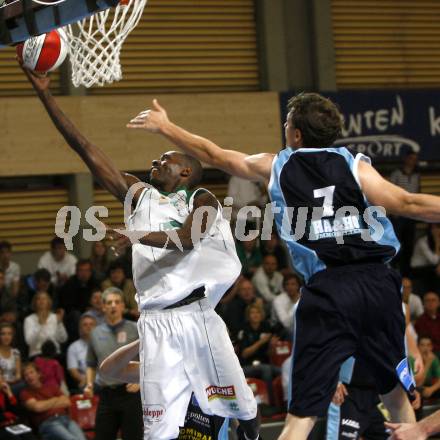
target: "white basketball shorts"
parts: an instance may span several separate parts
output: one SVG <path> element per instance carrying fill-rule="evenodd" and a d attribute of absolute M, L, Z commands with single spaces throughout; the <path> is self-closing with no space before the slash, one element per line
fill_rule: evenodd
<path fill-rule="evenodd" d="M 247 420 L 255 418 L 257 413 L 257 405 L 252 392 L 247 383 L 229 337 L 225 323 L 215 312 L 205 298 L 186 306 L 168 310 L 143 311 L 138 321 L 138 326 L 140 341 L 140 380 L 144 425 L 144 440 L 168 440 L 178 438 L 179 426 L 183 426 L 192 390 L 202 410 L 209 415 L 213 414 L 225 417 Z"/>

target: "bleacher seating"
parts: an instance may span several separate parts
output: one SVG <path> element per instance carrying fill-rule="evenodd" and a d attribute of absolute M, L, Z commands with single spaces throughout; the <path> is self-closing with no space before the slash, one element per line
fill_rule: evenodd
<path fill-rule="evenodd" d="M 270 363 L 276 366 L 281 367 L 284 361 L 290 356 L 292 349 L 292 343 L 289 341 L 277 341 L 272 347 L 270 358 Z"/>
<path fill-rule="evenodd" d="M 72 395 L 71 400 L 70 415 L 73 420 L 77 422 L 84 432 L 89 440 L 94 439 L 95 435 L 94 431 L 95 425 L 96 414 L 97 406 L 99 401 L 99 397 L 95 395 L 93 398 L 88 398 L 83 395 Z"/>
<path fill-rule="evenodd" d="M 247 382 L 250 387 L 251 388 L 258 403 L 261 404 L 261 403 L 269 405 L 270 403 L 269 395 L 266 383 L 262 380 L 255 378 L 247 378 Z"/>

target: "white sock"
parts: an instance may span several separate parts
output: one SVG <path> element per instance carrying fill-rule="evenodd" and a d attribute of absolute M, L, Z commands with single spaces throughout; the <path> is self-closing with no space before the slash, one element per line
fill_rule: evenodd
<path fill-rule="evenodd" d="M 258 440 L 259 439 L 259 435 L 258 434 L 257 438 L 253 439 L 251 439 L 247 437 L 246 433 L 244 433 L 244 436 L 246 440 Z"/>

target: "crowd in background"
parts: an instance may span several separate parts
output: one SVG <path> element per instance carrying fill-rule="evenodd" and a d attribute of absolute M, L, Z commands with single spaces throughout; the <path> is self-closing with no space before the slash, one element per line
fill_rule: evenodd
<path fill-rule="evenodd" d="M 0 438 L 7 438 L 5 428 L 23 417 L 35 427 L 40 427 L 37 432 L 44 437 L 41 426 L 46 430 L 56 429 L 45 421 L 52 420 L 54 413 L 58 422 L 77 439 L 81 438 L 78 429 L 68 417 L 69 394 L 82 393 L 86 385 L 87 351 L 91 334 L 99 326 L 108 325 L 103 305 L 102 292 L 111 287 L 120 289 L 124 304 L 122 313 L 125 320 L 135 322 L 139 315 L 135 298 L 136 293 L 131 274 L 130 250 L 124 255 L 116 258 L 103 242 L 94 242 L 90 258 L 79 260 L 67 251 L 62 239 L 54 238 L 50 244 L 50 250 L 41 255 L 32 274 L 23 274 L 14 259 L 12 245 L 4 240 L 0 244 Z M 261 379 L 266 384 L 271 405 L 281 400 L 275 397 L 274 382 L 281 374 L 281 364 L 274 361 L 279 347 L 291 349 L 294 325 L 294 308 L 300 298 L 302 280 L 291 268 L 285 248 L 274 230 L 268 240 L 255 239 L 236 243 L 238 255 L 243 267 L 241 275 L 219 303 L 217 310 L 226 323 L 246 376 Z M 418 382 L 420 392 L 425 402 L 431 402 L 440 397 L 440 298 L 440 225 L 418 225 L 412 220 L 392 218 L 395 229 L 402 245 L 398 258 L 393 263 L 403 276 L 403 301 L 409 305 L 412 332 L 416 337 L 425 367 L 425 374 Z M 265 199 L 264 192 L 256 184 L 232 177 L 228 194 L 234 198 L 234 222 L 239 214 L 240 207 L 248 205 L 263 206 Z M 417 155 L 408 153 L 401 168 L 391 174 L 390 180 L 413 193 L 420 190 L 420 177 L 416 171 Z M 32 439 L 32 433 L 24 432 L 20 438 Z M 45 402 L 43 410 L 39 402 Z"/>

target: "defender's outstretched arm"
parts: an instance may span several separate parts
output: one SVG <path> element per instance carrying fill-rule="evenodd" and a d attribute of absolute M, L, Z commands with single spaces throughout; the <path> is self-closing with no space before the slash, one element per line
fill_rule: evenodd
<path fill-rule="evenodd" d="M 27 69 L 23 68 L 24 72 L 37 93 L 47 112 L 58 130 L 72 149 L 81 157 L 99 183 L 119 200 L 123 202 L 129 187 L 125 178 L 101 149 L 89 142 L 80 132 L 59 107 L 49 89 L 50 80 L 49 77 L 40 77 Z"/>
<path fill-rule="evenodd" d="M 185 152 L 203 162 L 220 169 L 232 175 L 255 181 L 264 181 L 267 183 L 270 177 L 272 162 L 274 154 L 264 153 L 253 155 L 248 155 L 239 151 L 223 149 L 210 140 L 191 133 L 171 122 L 168 117 L 166 110 L 160 106 L 157 100 L 154 100 L 152 109 L 144 111 L 130 121 L 127 125 L 128 128 L 139 129 L 143 129 L 155 133 L 160 133 L 168 139 L 179 148 Z"/>
<path fill-rule="evenodd" d="M 387 215 L 392 214 L 427 222 L 440 222 L 440 197 L 426 194 L 416 194 L 410 193 L 386 180 L 370 165 L 361 161 L 358 168 L 359 178 L 362 189 L 368 200 L 372 205 L 385 207 Z"/>

